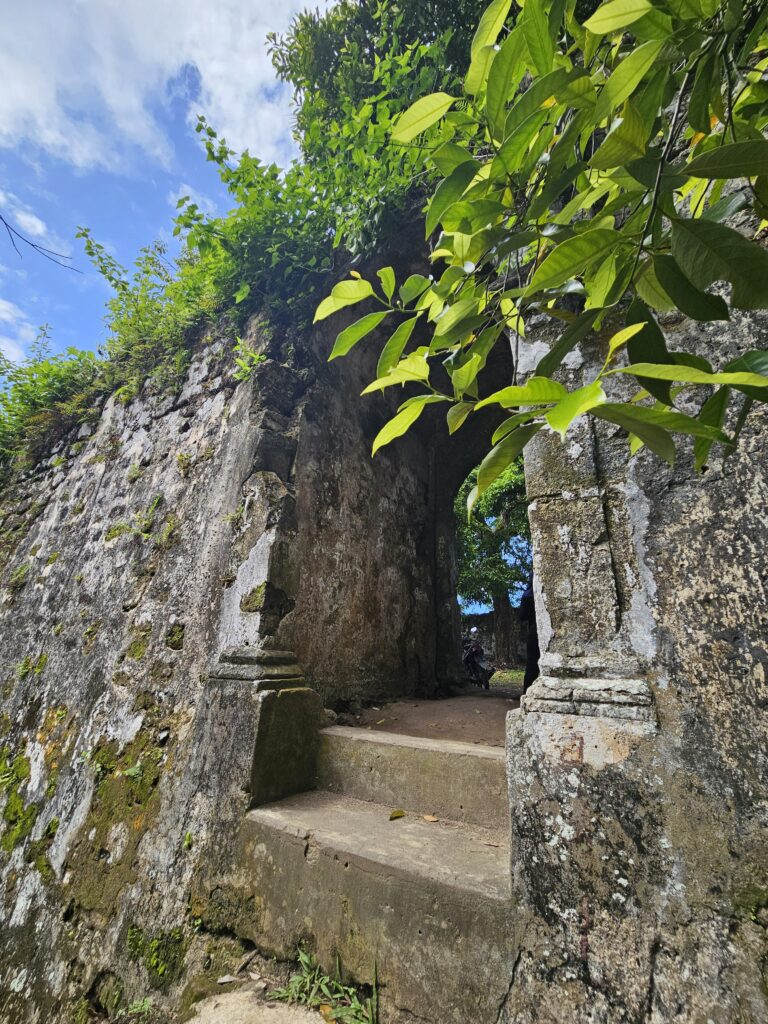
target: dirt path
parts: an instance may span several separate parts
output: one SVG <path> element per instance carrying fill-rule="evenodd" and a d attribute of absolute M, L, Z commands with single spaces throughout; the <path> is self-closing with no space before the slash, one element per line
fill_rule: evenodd
<path fill-rule="evenodd" d="M 447 739 L 503 747 L 505 742 L 505 723 L 507 712 L 520 705 L 513 689 L 493 688 L 489 691 L 474 691 L 466 695 L 438 700 L 402 700 L 366 709 L 359 714 L 344 719 L 344 724 L 413 736 L 435 739 Z"/>

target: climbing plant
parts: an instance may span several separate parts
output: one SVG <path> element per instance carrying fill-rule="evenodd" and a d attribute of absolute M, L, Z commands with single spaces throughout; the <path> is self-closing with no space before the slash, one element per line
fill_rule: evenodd
<path fill-rule="evenodd" d="M 438 91 L 422 96 L 398 118 L 391 139 L 404 147 L 430 145 L 423 161 L 441 175 L 426 205 L 425 228 L 436 273 L 397 281 L 391 266 L 380 269 L 375 284 L 356 273 L 335 285 L 314 314 L 316 322 L 362 301 L 372 310 L 339 333 L 330 358 L 346 355 L 364 336 L 387 325 L 391 331 L 379 359 L 376 377 L 364 394 L 402 385 L 413 391 L 374 440 L 374 452 L 407 431 L 430 405 L 444 406 L 451 434 L 479 409 L 492 405 L 509 414 L 495 431 L 468 504 L 489 487 L 537 433 L 547 427 L 564 436 L 576 418 L 586 414 L 617 424 L 627 432 L 631 454 L 644 445 L 672 464 L 677 434 L 694 436 L 697 467 L 704 466 L 713 442 L 733 447 L 752 403 L 768 400 L 768 352 L 755 350 L 716 368 L 692 352 L 670 350 L 655 314 L 675 309 L 699 322 L 728 320 L 732 311 L 768 308 L 768 253 L 753 236 L 768 223 L 768 83 L 768 6 L 759 0 L 610 0 L 581 22 L 574 0 L 528 0 L 511 18 L 512 0 L 494 0 L 479 20 L 461 93 Z M 519 356 L 533 313 L 562 326 L 559 338 L 528 380 L 491 381 L 492 393 L 482 393 L 483 370 L 493 345 L 509 340 Z M 553 378 L 565 357 L 578 343 L 620 314 L 626 323 L 608 342 L 605 363 L 595 379 L 572 391 Z M 695 416 L 678 409 L 680 392 L 708 387 Z M 615 393 L 617 377 L 635 377 L 639 390 L 627 401 Z M 734 427 L 725 431 L 727 411 L 739 399 Z M 618 365 L 625 349 L 629 365 Z"/>

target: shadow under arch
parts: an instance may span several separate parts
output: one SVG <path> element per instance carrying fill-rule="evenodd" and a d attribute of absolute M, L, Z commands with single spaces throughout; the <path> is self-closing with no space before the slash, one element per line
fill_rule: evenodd
<path fill-rule="evenodd" d="M 295 501 L 291 529 L 284 534 L 291 567 L 289 586 L 295 596 L 290 613 L 290 641 L 307 681 L 329 704 L 407 696 L 435 696 L 463 676 L 460 661 L 460 617 L 456 594 L 456 572 L 454 499 L 463 481 L 488 450 L 492 431 L 502 416 L 487 409 L 468 418 L 457 433 L 450 437 L 441 405 L 428 406 L 412 430 L 371 457 L 371 442 L 405 396 L 399 386 L 369 397 L 359 394 L 375 375 L 376 360 L 386 335 L 369 338 L 345 358 L 326 362 L 340 319 L 322 326 L 312 339 L 311 366 L 313 381 L 304 398 L 292 482 Z M 493 350 L 483 374 L 486 385 L 503 386 L 513 377 L 510 346 L 501 341 Z"/>

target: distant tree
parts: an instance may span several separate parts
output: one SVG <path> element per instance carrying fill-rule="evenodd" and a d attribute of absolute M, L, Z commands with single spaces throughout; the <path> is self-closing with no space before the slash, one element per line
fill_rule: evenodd
<path fill-rule="evenodd" d="M 463 601 L 493 605 L 496 657 L 500 663 L 514 661 L 514 612 L 511 600 L 512 592 L 525 581 L 531 568 L 530 534 L 522 459 L 516 459 L 497 479 L 474 505 L 471 517 L 467 518 L 467 497 L 477 482 L 477 469 L 472 472 L 460 489 L 455 500 L 455 512 L 457 528 L 458 594 Z"/>

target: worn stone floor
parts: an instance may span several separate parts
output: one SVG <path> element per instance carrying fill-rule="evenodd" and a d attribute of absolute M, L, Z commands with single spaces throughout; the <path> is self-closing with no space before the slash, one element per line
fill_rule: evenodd
<path fill-rule="evenodd" d="M 344 724 L 417 737 L 452 740 L 503 747 L 505 742 L 505 721 L 507 712 L 519 706 L 519 688 L 493 686 L 488 692 L 474 689 L 464 695 L 437 700 L 422 700 L 410 699 L 379 705 L 364 710 L 358 714 L 345 717 Z"/>
<path fill-rule="evenodd" d="M 321 1024 L 324 1018 L 317 1012 L 300 1007 L 276 1003 L 265 1002 L 263 995 L 251 988 L 244 988 L 236 991 L 217 994 L 206 999 L 197 1005 L 195 1014 L 190 1020 L 190 1024 Z"/>

